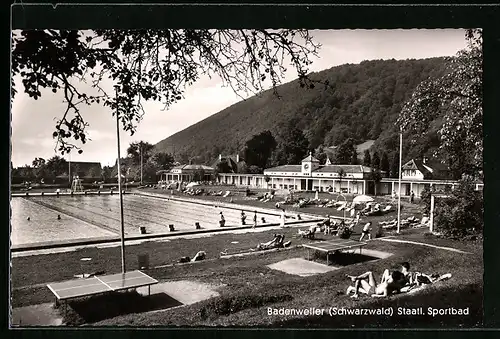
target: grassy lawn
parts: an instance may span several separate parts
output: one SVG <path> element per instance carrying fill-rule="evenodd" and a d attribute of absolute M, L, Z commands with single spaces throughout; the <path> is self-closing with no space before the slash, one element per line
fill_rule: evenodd
<path fill-rule="evenodd" d="M 182 308 L 155 313 L 127 315 L 99 322 L 98 325 L 123 325 L 144 326 L 149 325 L 194 326 L 223 326 L 320 327 L 354 327 L 421 326 L 425 327 L 456 326 L 479 326 L 482 322 L 482 278 L 483 270 L 481 245 L 476 243 L 476 251 L 470 255 L 458 255 L 452 252 L 415 245 L 389 243 L 380 241 L 373 241 L 366 248 L 395 253 L 392 257 L 382 260 L 370 261 L 347 266 L 335 271 L 310 277 L 300 277 L 269 269 L 266 265 L 288 258 L 304 256 L 304 251 L 299 249 L 250 258 L 228 259 L 221 263 L 209 262 L 201 264 L 195 270 L 194 265 L 184 267 L 180 272 L 175 268 L 158 269 L 149 273 L 160 279 L 171 279 L 175 276 L 226 285 L 220 291 L 220 297 Z M 383 269 L 393 267 L 403 260 L 409 260 L 416 270 L 425 272 L 452 273 L 453 278 L 445 282 L 438 283 L 415 295 L 398 295 L 385 299 L 373 299 L 366 296 L 355 300 L 343 294 L 349 283 L 344 274 L 356 275 L 370 270 L 380 275 Z M 275 316 L 267 314 L 267 307 L 277 308 L 298 309 L 314 307 L 318 309 L 327 309 L 332 306 L 352 308 L 399 307 L 430 307 L 437 308 L 456 307 L 469 307 L 470 311 L 469 316 L 439 316 L 435 317 L 423 316 L 402 317 L 358 316 Z M 265 303 L 267 295 L 283 298 L 281 302 Z"/>
<path fill-rule="evenodd" d="M 136 268 L 137 262 L 136 254 L 149 253 L 151 266 L 164 265 L 175 261 L 182 255 L 192 255 L 199 249 L 207 250 L 208 260 L 202 262 L 151 269 L 146 272 L 160 281 L 191 280 L 221 286 L 218 290 L 219 297 L 188 306 L 160 312 L 122 315 L 95 323 L 96 325 L 151 326 L 260 326 L 283 327 L 366 327 L 409 326 L 438 327 L 442 324 L 449 326 L 476 326 L 482 322 L 482 284 L 483 267 L 481 242 L 455 242 L 443 245 L 468 250 L 472 254 L 463 254 L 411 244 L 392 243 L 376 240 L 370 243 L 364 248 L 393 253 L 389 258 L 347 265 L 328 273 L 307 277 L 301 277 L 270 269 L 266 265 L 287 259 L 306 256 L 305 250 L 298 248 L 248 256 L 218 259 L 218 253 L 232 241 L 239 241 L 238 246 L 247 243 L 253 247 L 258 242 L 268 240 L 274 231 L 248 234 L 228 234 L 196 239 L 178 239 L 160 243 L 145 243 L 127 248 L 129 269 Z M 66 253 L 13 258 L 12 282 L 14 307 L 52 301 L 53 297 L 45 286 L 47 282 L 65 280 L 80 272 L 79 258 L 92 256 L 91 270 L 104 270 L 108 273 L 120 272 L 120 248 L 88 248 L 80 251 Z M 398 263 L 408 260 L 414 270 L 429 273 L 453 273 L 453 278 L 430 287 L 416 295 L 399 295 L 384 299 L 373 299 L 366 296 L 355 301 L 343 294 L 349 283 L 344 274 L 356 275 L 371 270 L 379 277 L 384 268 L 396 267 Z M 470 307 L 470 316 L 439 316 L 435 317 L 419 316 L 406 317 L 352 316 L 278 316 L 268 315 L 267 308 L 308 308 L 327 309 L 332 306 L 353 308 L 396 307 Z M 418 241 L 417 234 L 412 234 L 412 241 Z M 299 244 L 304 240 L 294 239 L 293 244 Z M 432 239 L 437 245 L 443 239 Z M 420 241 L 428 238 L 420 234 Z M 33 273 L 33 266 L 40 268 Z M 291 233 L 297 230 L 285 230 Z"/>

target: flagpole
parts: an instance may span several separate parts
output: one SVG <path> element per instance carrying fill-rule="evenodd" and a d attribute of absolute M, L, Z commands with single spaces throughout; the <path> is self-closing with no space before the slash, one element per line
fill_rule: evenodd
<path fill-rule="evenodd" d="M 72 188 L 71 175 L 71 153 L 68 153 L 69 162 L 68 163 L 68 177 L 69 181 L 70 189 Z"/>
<path fill-rule="evenodd" d="M 142 143 L 140 146 L 140 184 L 142 187 L 143 183 L 143 160 L 142 147 Z"/>
<path fill-rule="evenodd" d="M 402 169 L 402 128 L 400 128 L 400 141 L 399 162 L 399 180 L 398 187 L 399 185 L 398 194 L 398 216 L 397 229 L 397 233 L 400 233 L 401 217 L 401 189 Z"/>
<path fill-rule="evenodd" d="M 118 156 L 117 161 L 117 173 L 119 194 L 120 204 L 120 211 L 121 233 L 121 255 L 122 273 L 126 273 L 125 258 L 125 253 L 124 230 L 124 222 L 123 199 L 123 194 L 121 182 L 121 176 L 120 153 L 120 145 L 119 124 L 118 103 L 116 109 L 116 119 L 117 141 L 117 152 Z M 116 99 L 118 96 L 118 91 L 119 87 L 115 85 L 115 91 Z"/>

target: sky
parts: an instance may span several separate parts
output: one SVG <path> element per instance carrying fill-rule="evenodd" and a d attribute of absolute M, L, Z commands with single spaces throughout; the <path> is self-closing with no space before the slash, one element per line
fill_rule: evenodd
<path fill-rule="evenodd" d="M 437 30 L 319 30 L 310 32 L 314 40 L 322 45 L 317 57 L 311 57 L 313 63 L 309 70 L 316 72 L 342 64 L 351 63 L 355 64 L 365 60 L 386 59 L 416 59 L 454 55 L 466 46 L 464 30 L 458 29 L 441 29 Z M 183 99 L 165 111 L 161 103 L 143 103 L 146 112 L 134 135 L 130 136 L 128 132 L 120 131 L 121 157 L 125 156 L 128 145 L 132 142 L 142 140 L 154 144 L 208 117 L 241 100 L 230 88 L 222 86 L 222 81 L 216 78 L 201 77 L 196 83 L 186 89 Z M 54 151 L 56 140 L 52 138 L 56 120 L 61 117 L 65 110 L 62 94 L 45 91 L 40 99 L 35 100 L 23 94 L 20 81 L 15 79 L 18 92 L 13 103 L 11 120 L 11 159 L 14 167 L 30 164 L 36 156 L 46 159 L 58 154 Z M 88 136 L 91 140 L 82 146 L 83 154 L 71 152 L 71 156 L 65 155 L 66 159 L 74 161 L 90 161 L 101 162 L 102 166 L 115 164 L 117 156 L 116 122 L 110 109 L 95 105 L 82 109 L 82 113 L 89 124 Z M 282 84 L 291 81 L 298 77 L 290 67 Z"/>

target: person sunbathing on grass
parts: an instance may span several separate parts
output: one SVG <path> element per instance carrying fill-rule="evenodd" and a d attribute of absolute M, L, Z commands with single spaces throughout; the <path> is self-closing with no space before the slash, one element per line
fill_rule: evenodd
<path fill-rule="evenodd" d="M 382 275 L 381 282 L 377 284 L 372 271 L 367 272 L 358 276 L 347 276 L 356 284 L 353 286 L 349 286 L 345 294 L 349 295 L 353 293 L 351 297 L 355 298 L 359 297 L 358 292 L 368 294 L 372 293 L 371 297 L 385 297 L 399 292 L 403 285 L 403 274 L 398 271 L 394 271 L 391 274 L 387 268 Z"/>
<path fill-rule="evenodd" d="M 283 243 L 284 239 L 284 235 L 278 234 L 274 234 L 272 240 L 265 243 L 260 243 L 257 247 L 257 249 L 262 250 L 278 247 L 280 247 Z"/>
<path fill-rule="evenodd" d="M 451 278 L 452 275 L 449 273 L 441 275 L 439 274 L 426 274 L 418 272 L 413 273 L 415 274 L 410 274 L 409 277 L 409 281 L 407 285 L 409 287 L 418 287 L 424 285 L 432 284 L 437 282 L 443 280 Z"/>

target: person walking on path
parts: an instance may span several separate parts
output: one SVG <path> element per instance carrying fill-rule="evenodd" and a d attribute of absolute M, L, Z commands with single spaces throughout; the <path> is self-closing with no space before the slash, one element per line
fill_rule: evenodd
<path fill-rule="evenodd" d="M 257 224 L 257 213 L 258 212 L 254 211 L 253 222 L 253 228 L 256 228 Z"/>
<path fill-rule="evenodd" d="M 242 225 L 246 225 L 246 216 L 243 210 L 241 212 L 241 221 Z"/>
<path fill-rule="evenodd" d="M 224 227 L 225 225 L 225 219 L 223 214 L 221 210 L 220 215 L 220 219 L 219 224 L 220 222 L 220 227 Z"/>
<path fill-rule="evenodd" d="M 359 240 L 360 242 L 364 239 L 365 235 L 368 235 L 368 240 L 371 240 L 371 232 L 372 228 L 371 227 L 372 223 L 371 221 L 367 223 L 366 223 L 364 227 L 363 226 L 362 234 Z"/>

